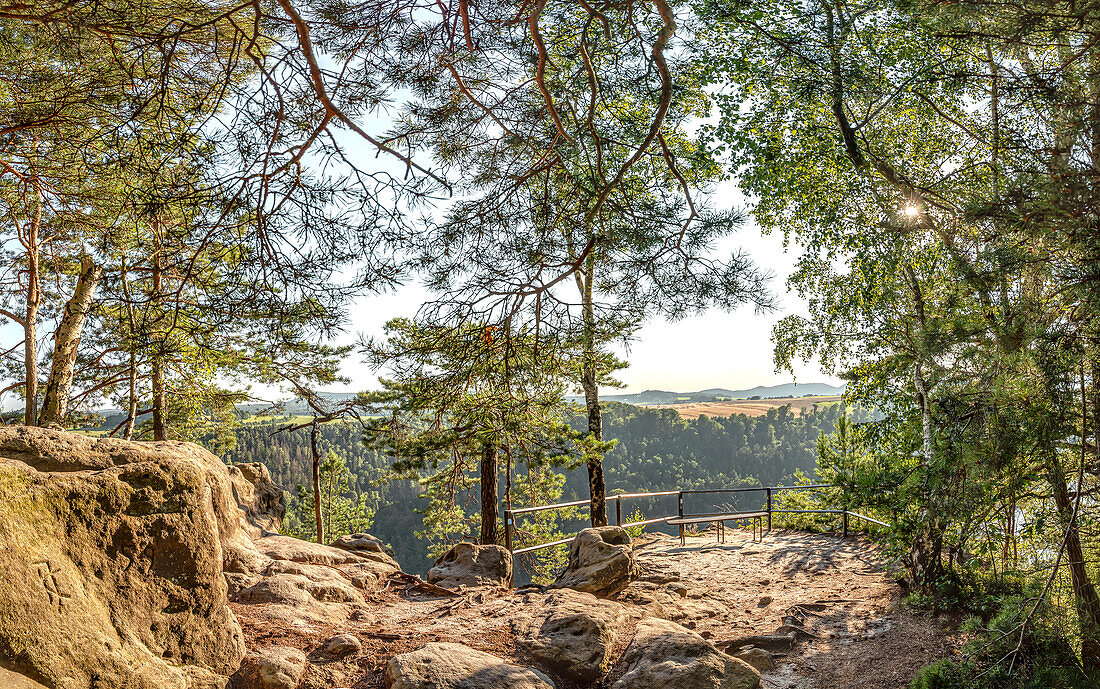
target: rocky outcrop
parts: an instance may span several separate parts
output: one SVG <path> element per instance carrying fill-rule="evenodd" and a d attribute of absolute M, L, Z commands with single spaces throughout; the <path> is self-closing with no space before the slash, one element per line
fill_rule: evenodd
<path fill-rule="evenodd" d="M 395 555 L 393 549 L 371 534 L 361 533 L 355 533 L 342 536 L 331 542 L 330 546 L 366 556 L 371 553 L 380 553 L 392 559 Z"/>
<path fill-rule="evenodd" d="M 306 658 L 303 652 L 295 648 L 275 646 L 248 656 L 242 664 L 234 689 L 296 689 L 306 669 Z"/>
<path fill-rule="evenodd" d="M 668 619 L 667 609 L 677 604 L 687 597 L 688 592 L 685 586 L 677 582 L 659 584 L 646 581 L 634 581 L 628 587 L 618 594 L 617 599 L 625 603 L 632 604 L 644 607 L 654 616 Z"/>
<path fill-rule="evenodd" d="M 254 536 L 261 536 L 267 533 L 278 533 L 286 510 L 285 495 L 281 488 L 272 481 L 267 467 L 260 463 L 242 463 L 229 467 L 228 471 L 234 496 L 242 514 L 244 527 Z"/>
<path fill-rule="evenodd" d="M 728 653 L 736 655 L 742 650 L 754 647 L 776 653 L 787 653 L 793 648 L 796 642 L 795 633 L 785 634 L 751 635 L 732 640 L 721 641 L 717 644 L 719 648 Z"/>
<path fill-rule="evenodd" d="M 396 563 L 388 564 L 364 558 L 349 551 L 278 535 L 269 535 L 256 540 L 254 545 L 264 564 L 255 572 L 229 574 L 231 601 L 257 607 L 249 614 L 277 623 L 299 626 L 303 624 L 342 624 L 366 604 L 362 594 L 375 590 L 385 578 L 399 570 Z"/>
<path fill-rule="evenodd" d="M 757 689 L 760 685 L 760 674 L 745 662 L 721 652 L 700 636 L 670 621 L 650 618 L 641 622 L 621 662 L 627 668 L 611 689 Z"/>
<path fill-rule="evenodd" d="M 280 535 L 272 534 L 255 540 L 254 545 L 257 551 L 271 560 L 336 568 L 360 589 L 373 590 L 387 577 L 401 569 L 391 557 L 382 553 L 373 552 L 364 554 Z"/>
<path fill-rule="evenodd" d="M 629 617 L 624 606 L 615 602 L 598 599 L 594 595 L 563 588 L 544 597 L 542 612 L 530 618 L 514 623 L 513 628 L 519 645 L 540 665 L 556 675 L 584 684 L 595 682 L 608 673 L 620 628 Z M 529 599 L 538 594 L 528 594 Z"/>
<path fill-rule="evenodd" d="M 175 442 L 139 443 L 86 437 L 42 428 L 0 427 L 0 666 L 40 684 L 61 689 L 124 687 L 135 689 L 180 689 L 215 686 L 238 667 L 244 653 L 243 633 L 226 604 L 227 585 L 223 575 L 223 559 L 254 566 L 262 559 L 251 546 L 249 516 L 241 510 L 237 495 L 227 466 L 197 445 Z"/>
<path fill-rule="evenodd" d="M 457 588 L 461 586 L 508 586 L 511 580 L 513 563 L 511 553 L 500 545 L 481 545 L 463 542 L 455 545 L 446 553 L 436 561 L 435 566 L 428 571 L 427 582 L 447 588 Z"/>
<path fill-rule="evenodd" d="M 729 612 L 728 608 L 718 601 L 705 597 L 702 593 L 695 591 L 689 592 L 685 586 L 677 582 L 662 584 L 658 584 L 642 581 L 634 581 L 616 597 L 620 601 L 645 607 L 651 615 L 677 622 L 699 620 L 724 615 Z"/>
<path fill-rule="evenodd" d="M 388 661 L 384 674 L 385 686 L 391 689 L 554 689 L 555 685 L 548 677 L 537 671 L 510 664 L 492 655 L 455 643 L 432 642 L 414 651 L 397 655 Z"/>
<path fill-rule="evenodd" d="M 553 583 L 551 588 L 569 588 L 603 597 L 611 596 L 625 589 L 638 574 L 629 534 L 617 525 L 584 529 L 575 537 L 570 546 L 566 568 Z"/>

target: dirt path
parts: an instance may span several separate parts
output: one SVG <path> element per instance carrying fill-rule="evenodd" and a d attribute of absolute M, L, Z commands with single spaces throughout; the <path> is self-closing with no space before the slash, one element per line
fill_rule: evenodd
<path fill-rule="evenodd" d="M 618 655 L 626 648 L 638 619 L 650 614 L 676 620 L 719 645 L 750 635 L 768 634 L 793 621 L 812 635 L 776 657 L 776 668 L 763 674 L 762 686 L 798 689 L 903 689 L 918 668 L 951 652 L 951 636 L 929 618 L 899 609 L 897 585 L 886 574 L 880 552 L 865 540 L 796 532 L 774 532 L 755 544 L 747 531 L 727 529 L 725 544 L 718 544 L 712 533 L 688 537 L 685 547 L 676 539 L 658 536 L 636 548 L 646 579 L 621 596 L 634 613 L 628 627 L 621 630 Z M 364 689 L 382 687 L 382 670 L 388 658 L 431 641 L 455 641 L 524 664 L 532 664 L 516 647 L 512 621 L 533 614 L 542 594 L 487 587 L 453 598 L 430 597 L 392 581 L 389 586 L 370 595 L 368 607 L 357 612 L 351 620 L 330 624 L 277 624 L 252 605 L 233 604 L 250 648 L 278 645 L 296 646 L 309 653 L 333 633 L 351 632 L 361 639 L 364 650 L 352 666 L 332 667 L 333 676 L 310 675 L 301 687 L 350 687 Z M 664 604 L 645 601 L 645 588 L 664 591 Z M 566 682 L 558 681 L 558 689 L 582 689 Z M 616 676 L 614 669 L 602 686 L 609 686 Z"/>
<path fill-rule="evenodd" d="M 778 657 L 776 670 L 764 674 L 763 686 L 805 689 L 856 688 L 904 688 L 919 668 L 951 653 L 952 637 L 932 619 L 900 608 L 898 587 L 886 572 L 881 552 L 865 539 L 798 532 L 771 533 L 760 543 L 753 543 L 747 532 L 727 530 L 726 544 L 717 544 L 714 535 L 688 536 L 685 548 L 675 539 L 661 539 L 639 547 L 639 560 L 676 571 L 691 595 L 703 594 L 725 605 L 730 612 L 694 621 L 694 629 L 717 644 L 748 635 L 770 633 L 785 623 L 788 613 L 794 613 L 803 628 L 817 637 L 800 640 L 788 655 Z"/>

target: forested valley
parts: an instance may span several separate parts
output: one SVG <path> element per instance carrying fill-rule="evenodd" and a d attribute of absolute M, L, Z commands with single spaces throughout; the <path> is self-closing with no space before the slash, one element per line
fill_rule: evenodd
<path fill-rule="evenodd" d="M 827 404 L 799 416 L 785 406 L 758 417 L 741 415 L 726 418 L 683 420 L 675 410 L 645 408 L 609 402 L 605 409 L 605 430 L 617 443 L 604 457 L 608 494 L 695 488 L 782 485 L 794 482 L 796 470 L 812 476 L 816 466 L 818 437 L 832 433 L 842 408 L 838 403 Z M 414 535 L 427 530 L 418 511 L 428 507 L 417 481 L 392 478 L 392 458 L 364 445 L 362 427 L 352 422 L 334 422 L 321 426 L 320 441 L 323 452 L 333 451 L 348 469 L 346 496 L 357 503 L 362 497 L 374 517 L 362 527 L 392 545 L 401 564 L 411 571 L 424 571 L 431 564 L 432 539 L 477 536 L 477 523 L 470 519 L 466 533 Z M 311 464 L 308 431 L 278 432 L 283 423 L 274 420 L 241 424 L 233 432 L 235 444 L 219 453 L 228 462 L 263 462 L 270 470 L 274 480 L 288 491 L 290 513 L 309 522 L 313 505 L 303 504 L 294 487 L 309 485 Z M 559 496 L 561 502 L 583 499 L 587 496 L 587 477 L 581 468 L 559 468 L 566 477 Z M 465 511 L 474 516 L 481 510 L 475 476 Z M 573 412 L 572 425 L 581 425 L 580 414 Z M 868 416 L 852 411 L 856 419 Z"/>

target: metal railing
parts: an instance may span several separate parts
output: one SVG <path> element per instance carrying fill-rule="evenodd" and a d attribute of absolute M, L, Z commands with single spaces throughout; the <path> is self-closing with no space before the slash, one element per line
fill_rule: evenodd
<path fill-rule="evenodd" d="M 889 524 L 845 508 L 811 510 L 777 509 L 773 507 L 774 494 L 787 491 L 822 489 L 837 487 L 829 484 L 809 484 L 790 486 L 773 486 L 753 488 L 681 490 L 619 494 L 606 497 L 605 502 L 615 504 L 615 525 L 624 527 L 641 526 L 686 517 L 721 516 L 729 512 L 697 513 L 684 513 L 684 495 L 764 493 L 765 503 L 760 511 L 767 512 L 767 528 L 772 530 L 773 514 L 836 514 L 841 516 L 843 537 L 848 537 L 851 517 L 888 528 Z M 504 510 L 504 525 L 505 547 L 514 555 L 537 551 L 571 542 L 576 534 L 564 539 L 518 548 L 513 548 L 516 529 L 516 518 L 538 512 L 553 510 L 590 506 L 590 500 L 578 500 L 569 502 Z M 622 519 L 622 506 L 625 500 L 665 497 L 677 495 L 677 513 L 663 516 L 624 523 Z"/>

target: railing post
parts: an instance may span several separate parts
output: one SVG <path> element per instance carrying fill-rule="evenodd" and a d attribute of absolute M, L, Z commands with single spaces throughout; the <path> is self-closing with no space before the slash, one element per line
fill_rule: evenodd
<path fill-rule="evenodd" d="M 845 508 L 842 512 L 843 532 L 843 537 L 847 539 L 849 527 L 849 517 L 848 512 Z"/>
<path fill-rule="evenodd" d="M 683 494 L 682 490 L 678 492 L 678 517 L 682 519 L 684 517 Z M 679 535 L 683 545 L 685 534 L 685 528 L 684 524 L 679 524 Z"/>
<path fill-rule="evenodd" d="M 769 533 L 772 529 L 772 512 L 773 508 L 772 491 L 771 487 L 766 487 L 767 505 L 767 524 Z"/>
<path fill-rule="evenodd" d="M 511 510 L 506 509 L 504 515 L 504 525 L 505 547 L 511 554 L 513 550 L 512 528 L 513 516 Z"/>
<path fill-rule="evenodd" d="M 616 515 L 616 525 L 621 527 L 622 523 L 622 500 L 621 496 L 615 496 L 616 509 L 615 507 Z"/>

